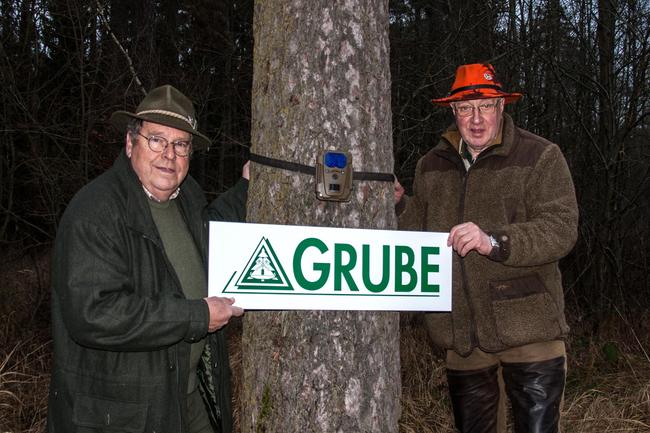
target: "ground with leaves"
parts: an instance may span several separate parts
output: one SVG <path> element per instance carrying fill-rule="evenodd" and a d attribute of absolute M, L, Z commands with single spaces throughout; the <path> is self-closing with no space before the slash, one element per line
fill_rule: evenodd
<path fill-rule="evenodd" d="M 648 332 L 641 335 L 630 333 L 626 321 L 620 315 L 597 327 L 599 333 L 593 334 L 594 327 L 576 320 L 577 314 L 572 319 L 574 330 L 568 348 L 570 354 L 568 380 L 562 419 L 563 431 L 567 433 L 592 433 L 599 432 L 645 433 L 650 431 L 650 359 L 647 352 L 649 341 Z M 43 432 L 45 427 L 51 344 L 49 325 L 49 254 L 45 252 L 5 253 L 0 278 L 3 282 L 0 295 L 0 432 Z M 451 415 L 441 352 L 430 346 L 419 316 L 415 314 L 404 314 L 401 321 L 402 396 L 402 414 L 400 422 L 400 433 L 436 433 L 453 432 Z M 230 327 L 231 357 L 235 380 L 235 396 L 239 388 L 237 376 L 241 359 L 239 352 L 242 322 L 238 321 Z M 637 317 L 634 323 L 649 322 L 650 317 Z M 235 417 L 239 414 L 235 403 Z"/>

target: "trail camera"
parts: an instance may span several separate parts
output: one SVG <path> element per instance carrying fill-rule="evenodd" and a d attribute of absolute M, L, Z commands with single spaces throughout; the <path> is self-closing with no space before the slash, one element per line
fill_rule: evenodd
<path fill-rule="evenodd" d="M 353 174 L 351 154 L 347 152 L 335 151 L 320 151 L 317 157 L 316 166 L 316 194 L 318 199 L 324 201 L 337 201 L 342 202 L 349 201 L 352 188 L 352 180 Z"/>

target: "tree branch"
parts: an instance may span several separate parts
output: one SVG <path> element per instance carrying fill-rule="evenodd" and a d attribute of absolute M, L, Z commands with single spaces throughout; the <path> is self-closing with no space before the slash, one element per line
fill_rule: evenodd
<path fill-rule="evenodd" d="M 106 28 L 111 37 L 120 50 L 124 55 L 128 63 L 129 69 L 136 83 L 139 87 L 144 96 L 147 92 L 137 74 L 133 66 L 133 63 L 127 51 L 120 42 L 112 30 L 104 14 L 104 8 L 98 0 L 96 2 L 98 10 L 98 14 L 100 18 L 102 23 Z"/>

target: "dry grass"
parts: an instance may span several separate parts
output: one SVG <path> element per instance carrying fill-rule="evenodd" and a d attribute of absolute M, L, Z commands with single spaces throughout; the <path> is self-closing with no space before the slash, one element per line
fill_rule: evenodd
<path fill-rule="evenodd" d="M 647 357 L 648 334 L 642 338 L 629 327 L 629 323 L 620 317 L 599 328 L 605 340 L 584 333 L 569 342 L 569 369 L 561 424 L 563 433 L 602 433 L 609 432 L 632 433 L 650 433 L 650 361 Z M 403 389 L 400 433 L 442 433 L 453 432 L 453 421 L 446 387 L 443 354 L 429 345 L 427 333 L 418 317 L 407 315 L 402 320 L 401 332 L 402 382 Z M 640 317 L 641 323 L 646 323 L 646 317 Z"/>
<path fill-rule="evenodd" d="M 443 353 L 431 345 L 426 331 L 421 321 L 421 316 L 407 313 L 401 315 L 401 334 L 400 349 L 402 368 L 402 413 L 399 425 L 401 433 L 445 433 L 454 431 L 450 403 L 448 398 Z"/>
<path fill-rule="evenodd" d="M 562 424 L 564 433 L 650 433 L 650 360 L 647 355 L 649 339 L 647 329 L 650 313 L 635 318 L 636 331 L 632 333 L 630 324 L 618 313 L 594 331 L 594 327 L 574 325 L 574 333 L 569 345 L 569 370 Z M 0 323 L 0 432 L 43 432 L 45 427 L 50 361 L 48 257 L 41 255 L 5 260 L 6 266 L 0 272 L 1 289 Z M 399 433 L 453 433 L 452 419 L 447 392 L 442 353 L 431 346 L 418 315 L 404 314 L 401 320 L 402 410 Z M 231 354 L 234 394 L 239 395 L 241 364 L 241 321 L 236 321 L 230 331 Z M 236 403 L 234 407 L 237 432 L 239 411 Z"/>
<path fill-rule="evenodd" d="M 0 290 L 1 301 L 0 306 L 0 432 L 44 432 L 46 414 L 51 352 L 49 322 L 48 255 L 22 255 L 16 258 L 5 257 L 3 262 L 5 265 L 0 273 L 0 281 L 4 282 Z"/>
<path fill-rule="evenodd" d="M 585 390 L 572 388 L 568 389 L 564 408 L 563 423 L 565 433 L 602 432 L 629 432 L 645 433 L 650 432 L 650 370 L 645 362 L 641 360 L 636 366 L 644 370 L 631 371 L 629 370 L 598 376 L 598 384 Z M 643 374 L 642 378 L 639 373 Z"/>
<path fill-rule="evenodd" d="M 33 338 L 19 343 L 7 354 L 3 351 L 1 355 L 3 359 L 0 365 L 0 431 L 42 432 L 45 428 L 45 420 L 47 408 L 47 394 L 49 383 L 50 348 L 48 343 L 40 343 Z"/>
<path fill-rule="evenodd" d="M 648 335 L 644 335 L 642 340 L 634 334 L 626 321 L 619 321 L 618 325 L 607 325 L 601 333 L 604 338 L 584 337 L 574 339 L 575 344 L 569 348 L 570 361 L 563 415 L 564 433 L 603 432 L 650 433 L 650 360 L 647 356 Z M 615 334 L 619 336 L 618 340 L 611 340 Z M 612 330 L 621 325 L 617 332 Z"/>

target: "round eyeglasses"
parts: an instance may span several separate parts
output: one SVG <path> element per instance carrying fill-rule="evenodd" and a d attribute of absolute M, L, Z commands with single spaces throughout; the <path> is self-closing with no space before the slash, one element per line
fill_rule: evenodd
<path fill-rule="evenodd" d="M 137 134 L 146 139 L 148 143 L 149 148 L 153 151 L 159 153 L 165 151 L 170 143 L 166 138 L 160 136 L 152 135 L 148 137 L 138 132 Z M 190 155 L 192 151 L 192 145 L 191 140 L 177 140 L 171 143 L 175 154 L 180 157 L 186 157 Z"/>

